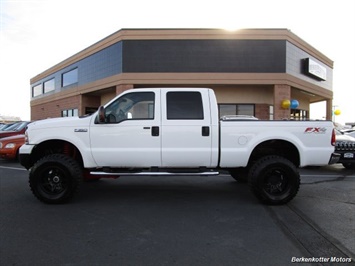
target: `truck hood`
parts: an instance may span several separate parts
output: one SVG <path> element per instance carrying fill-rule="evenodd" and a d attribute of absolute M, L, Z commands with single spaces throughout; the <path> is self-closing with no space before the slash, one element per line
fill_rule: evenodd
<path fill-rule="evenodd" d="M 336 135 L 336 142 L 350 142 L 355 143 L 355 138 L 345 134 L 346 135 Z"/>
<path fill-rule="evenodd" d="M 2 142 L 9 141 L 9 142 L 11 141 L 15 141 L 20 140 L 25 138 L 25 135 L 23 134 L 19 134 L 21 135 L 15 135 L 3 138 L 2 137 L 0 141 Z"/>
<path fill-rule="evenodd" d="M 52 118 L 43 120 L 35 121 L 28 125 L 28 131 L 34 130 L 47 129 L 53 128 L 74 127 L 79 127 L 77 128 L 84 127 L 88 127 L 90 123 L 92 116 L 86 116 L 84 117 L 72 117 Z"/>

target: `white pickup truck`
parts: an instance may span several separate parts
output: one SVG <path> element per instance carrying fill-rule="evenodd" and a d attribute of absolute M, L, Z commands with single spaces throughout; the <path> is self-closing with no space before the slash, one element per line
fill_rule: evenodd
<path fill-rule="evenodd" d="M 77 190 L 82 180 L 134 175 L 217 175 L 222 171 L 228 171 L 236 180 L 248 182 L 252 192 L 263 202 L 269 204 L 284 204 L 293 199 L 299 190 L 300 178 L 297 167 L 332 164 L 338 160 L 339 155 L 334 153 L 335 135 L 332 121 L 262 121 L 229 117 L 220 119 L 214 90 L 199 88 L 149 88 L 128 90 L 116 97 L 89 117 L 56 118 L 38 121 L 29 124 L 26 134 L 26 142 L 20 149 L 20 163 L 30 171 L 29 182 L 33 194 L 40 200 L 47 203 L 62 203 L 70 200 Z"/>

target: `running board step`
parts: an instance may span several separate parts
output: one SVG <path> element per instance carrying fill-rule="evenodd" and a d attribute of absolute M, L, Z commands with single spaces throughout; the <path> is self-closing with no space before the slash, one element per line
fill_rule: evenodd
<path fill-rule="evenodd" d="M 188 173 L 176 172 L 178 173 L 170 172 L 120 172 L 122 173 L 116 172 L 103 172 L 93 171 L 89 173 L 92 175 L 97 175 L 124 176 L 208 176 L 219 175 L 220 173 L 216 171 L 206 172 L 198 172 Z"/>

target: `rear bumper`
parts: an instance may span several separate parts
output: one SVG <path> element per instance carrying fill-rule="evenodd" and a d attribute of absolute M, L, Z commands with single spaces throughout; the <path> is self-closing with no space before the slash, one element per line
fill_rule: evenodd
<path fill-rule="evenodd" d="M 332 164 L 338 163 L 339 160 L 341 156 L 341 154 L 337 153 L 332 153 L 332 154 L 328 163 L 329 165 Z"/>

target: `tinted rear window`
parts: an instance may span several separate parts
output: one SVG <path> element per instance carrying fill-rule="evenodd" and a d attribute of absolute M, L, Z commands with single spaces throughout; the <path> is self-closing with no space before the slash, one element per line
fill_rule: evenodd
<path fill-rule="evenodd" d="M 167 92 L 167 119 L 172 120 L 204 120 L 203 112 L 202 95 L 198 92 Z"/>

